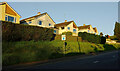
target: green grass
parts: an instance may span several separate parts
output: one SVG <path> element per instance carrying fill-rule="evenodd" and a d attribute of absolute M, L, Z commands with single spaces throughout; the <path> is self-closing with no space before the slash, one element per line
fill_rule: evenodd
<path fill-rule="evenodd" d="M 88 54 L 92 52 L 97 52 L 107 50 L 112 50 L 119 49 L 120 47 L 120 45 L 116 44 L 112 45 L 104 44 L 95 44 L 87 42 L 67 42 L 67 44 L 65 48 L 66 48 L 66 51 L 63 50 L 65 50 L 64 47 L 64 42 L 62 41 L 40 41 L 36 42 L 32 41 L 22 41 L 18 42 L 3 42 L 2 45 L 2 50 L 3 54 L 2 55 L 2 59 L 3 65 L 11 65 L 16 64 L 29 62 L 36 61 L 51 59 L 63 57 L 65 52 L 66 56 L 70 56 L 84 54 Z"/>

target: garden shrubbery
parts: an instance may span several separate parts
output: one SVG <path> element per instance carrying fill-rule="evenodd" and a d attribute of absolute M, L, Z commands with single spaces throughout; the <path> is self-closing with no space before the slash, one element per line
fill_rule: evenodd
<path fill-rule="evenodd" d="M 81 39 L 92 43 L 103 44 L 105 44 L 106 40 L 106 38 L 104 37 L 102 37 L 98 35 L 88 33 L 84 32 L 80 32 L 79 31 L 78 36 L 83 38 Z"/>
<path fill-rule="evenodd" d="M 2 40 L 5 41 L 31 41 L 29 40 L 40 41 L 38 40 L 42 41 L 46 40 L 49 41 L 53 39 L 54 37 L 53 29 L 43 28 L 44 27 L 33 26 L 21 24 L 16 24 L 9 22 L 7 22 L 3 21 L 2 24 Z"/>
<path fill-rule="evenodd" d="M 72 32 L 63 32 L 62 35 L 64 34 L 65 35 L 72 35 Z"/>

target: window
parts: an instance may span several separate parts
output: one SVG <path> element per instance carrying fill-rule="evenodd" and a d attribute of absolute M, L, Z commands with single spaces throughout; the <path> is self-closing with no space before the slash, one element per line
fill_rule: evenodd
<path fill-rule="evenodd" d="M 49 25 L 50 26 L 51 26 L 50 22 Z"/>
<path fill-rule="evenodd" d="M 39 21 L 39 25 L 42 25 L 42 21 Z"/>
<path fill-rule="evenodd" d="M 7 19 L 8 16 L 6 14 L 5 19 L 5 21 L 9 21 Z"/>
<path fill-rule="evenodd" d="M 64 29 L 64 27 L 61 27 L 61 29 Z"/>
<path fill-rule="evenodd" d="M 54 33 L 56 33 L 56 30 L 54 30 Z"/>
<path fill-rule="evenodd" d="M 13 17 L 6 15 L 5 17 L 5 21 L 15 22 L 14 21 L 14 17 Z"/>
<path fill-rule="evenodd" d="M 73 29 L 73 32 L 76 33 L 76 29 Z"/>
<path fill-rule="evenodd" d="M 70 30 L 70 27 L 68 27 L 68 30 Z"/>
<path fill-rule="evenodd" d="M 90 31 L 91 30 L 88 30 L 88 34 Z"/>
<path fill-rule="evenodd" d="M 13 22 L 14 22 L 14 17 L 8 16 L 8 21 Z"/>
<path fill-rule="evenodd" d="M 16 17 L 15 19 L 15 24 L 16 22 Z"/>
<path fill-rule="evenodd" d="M 29 21 L 29 25 L 30 24 L 33 22 Z"/>

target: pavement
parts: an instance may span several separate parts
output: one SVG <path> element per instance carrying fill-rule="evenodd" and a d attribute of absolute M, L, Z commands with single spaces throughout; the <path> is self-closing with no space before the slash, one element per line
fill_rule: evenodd
<path fill-rule="evenodd" d="M 113 70 L 115 71 L 120 69 L 120 50 L 116 50 L 118 51 L 114 51 L 102 53 L 96 55 L 81 57 L 75 57 L 68 59 L 57 61 L 50 62 L 39 64 L 40 63 L 31 65 L 28 66 L 25 66 L 15 67 L 11 69 L 3 68 L 3 71 L 9 70 L 24 71 L 34 71 L 49 70 L 65 70 L 63 69 L 68 70 L 94 70 L 92 69 L 97 70 Z"/>

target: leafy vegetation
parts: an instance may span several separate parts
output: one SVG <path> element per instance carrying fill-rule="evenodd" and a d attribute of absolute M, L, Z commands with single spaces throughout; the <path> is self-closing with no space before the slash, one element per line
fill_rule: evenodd
<path fill-rule="evenodd" d="M 20 24 L 16 24 L 9 22 L 7 22 L 3 21 L 2 24 L 2 41 L 28 41 L 32 40 L 37 41 L 49 41 L 54 39 L 53 29 L 43 28 L 44 27 L 33 26 Z"/>
<path fill-rule="evenodd" d="M 114 35 L 115 36 L 110 36 L 110 39 L 113 40 L 118 40 L 116 36 Z"/>
<path fill-rule="evenodd" d="M 72 35 L 72 32 L 63 32 L 62 34 L 68 35 Z"/>
<path fill-rule="evenodd" d="M 107 50 L 119 49 L 120 47 L 120 45 L 114 44 L 115 45 L 101 44 L 97 44 L 86 42 L 68 42 L 67 40 L 66 45 L 67 46 L 65 46 L 63 41 L 36 41 L 38 42 L 32 41 L 20 41 L 16 42 L 3 42 L 2 45 L 3 50 L 2 48 L 3 55 L 2 53 L 2 59 L 3 65 L 10 65 L 22 63 L 37 61 L 50 59 L 59 58 L 64 56 L 65 53 L 67 55 L 65 56 L 70 56 L 84 54 L 88 54 L 92 52 L 97 52 Z"/>
<path fill-rule="evenodd" d="M 120 23 L 117 22 L 115 23 L 114 34 L 117 38 L 118 39 L 120 40 Z"/>
<path fill-rule="evenodd" d="M 80 32 L 79 31 L 78 36 L 83 38 L 81 39 L 83 40 L 94 43 L 101 44 L 105 44 L 106 40 L 106 38 L 102 36 L 102 37 L 98 35 L 88 33 L 84 32 Z"/>

